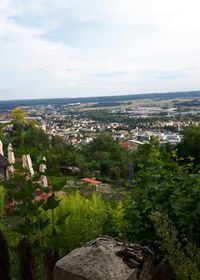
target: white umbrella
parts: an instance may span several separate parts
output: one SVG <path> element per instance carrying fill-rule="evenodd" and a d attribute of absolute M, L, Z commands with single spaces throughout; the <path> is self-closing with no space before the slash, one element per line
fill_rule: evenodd
<path fill-rule="evenodd" d="M 46 176 L 44 175 L 42 175 L 40 179 L 41 179 L 41 182 L 44 187 L 48 187 L 48 181 Z"/>
<path fill-rule="evenodd" d="M 30 156 L 29 154 L 27 155 L 22 155 L 22 167 L 28 169 L 30 173 L 31 177 L 32 176 L 34 175 L 34 171 L 32 165 L 32 161 Z"/>
<path fill-rule="evenodd" d="M 45 173 L 46 169 L 46 164 L 40 164 L 39 167 L 39 172 L 41 173 Z"/>
<path fill-rule="evenodd" d="M 11 165 L 15 163 L 15 158 L 13 150 L 11 143 L 8 145 L 8 160 Z"/>
<path fill-rule="evenodd" d="M 41 180 L 41 184 L 45 187 L 48 187 L 48 181 L 47 176 L 43 175 L 41 175 L 40 180 Z M 39 172 L 44 173 L 45 173 L 46 169 L 47 168 L 45 163 L 41 163 L 39 166 Z M 42 160 L 46 162 L 46 157 L 43 157 Z"/>
<path fill-rule="evenodd" d="M 26 155 L 22 155 L 22 166 L 23 168 L 27 168 L 28 170 L 28 166 L 27 159 Z"/>
<path fill-rule="evenodd" d="M 3 157 L 4 155 L 3 148 L 3 144 L 1 140 L 0 141 L 0 153 Z"/>
<path fill-rule="evenodd" d="M 8 149 L 8 161 L 10 164 L 10 166 L 8 168 L 8 177 L 9 179 L 9 174 L 13 174 L 14 173 L 14 169 L 13 165 L 15 162 L 15 158 L 13 150 L 11 143 L 8 145 L 7 151 Z"/>
<path fill-rule="evenodd" d="M 30 154 L 26 155 L 27 162 L 29 171 L 32 177 L 34 175 L 34 171 L 32 165 L 32 161 L 30 155 L 28 155 Z"/>
<path fill-rule="evenodd" d="M 9 171 L 12 175 L 14 172 L 14 168 L 12 164 L 11 166 L 7 167 L 9 168 Z"/>
<path fill-rule="evenodd" d="M 42 163 L 39 165 L 39 172 L 44 173 L 45 173 L 47 166 L 46 168 L 46 164 Z M 43 157 L 42 160 L 45 161 L 46 161 L 46 157 Z"/>

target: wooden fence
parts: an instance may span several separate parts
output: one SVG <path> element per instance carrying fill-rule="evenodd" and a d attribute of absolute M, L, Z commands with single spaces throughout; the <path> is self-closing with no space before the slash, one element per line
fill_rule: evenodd
<path fill-rule="evenodd" d="M 35 258 L 30 240 L 28 238 L 24 237 L 19 243 L 17 247 L 17 251 L 18 277 L 19 280 L 41 280 L 36 278 L 36 271 Z M 11 276 L 11 264 L 8 243 L 6 237 L 0 229 L 0 280 L 14 280 Z M 43 275 L 44 275 L 43 279 L 48 280 L 53 280 L 53 271 L 55 264 L 59 259 L 58 252 L 52 249 L 48 250 L 43 259 Z"/>

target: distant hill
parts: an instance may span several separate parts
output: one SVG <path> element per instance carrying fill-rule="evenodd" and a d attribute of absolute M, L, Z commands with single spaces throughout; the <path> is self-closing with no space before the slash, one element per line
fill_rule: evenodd
<path fill-rule="evenodd" d="M 138 94 L 127 95 L 111 96 L 88 97 L 82 98 L 84 97 L 78 98 L 58 98 L 44 99 L 14 100 L 0 101 L 0 110 L 7 110 L 12 109 L 18 106 L 37 105 L 59 105 L 72 103 L 83 102 L 109 102 L 126 101 L 142 99 L 169 99 L 182 98 L 191 97 L 193 98 L 200 97 L 200 91 L 188 91 L 186 92 L 174 92 L 160 93 Z"/>

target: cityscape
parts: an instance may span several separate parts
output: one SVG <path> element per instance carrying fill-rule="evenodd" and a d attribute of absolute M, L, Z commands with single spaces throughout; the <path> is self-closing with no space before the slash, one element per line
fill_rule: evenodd
<path fill-rule="evenodd" d="M 80 102 L 65 104 L 26 105 L 21 107 L 27 112 L 27 119 L 38 121 L 37 125 L 40 126 L 49 137 L 58 136 L 62 137 L 67 143 L 76 146 L 80 146 L 92 142 L 100 133 L 105 132 L 110 133 L 114 139 L 120 140 L 124 146 L 130 149 L 136 149 L 140 144 L 149 143 L 152 136 L 159 140 L 160 144 L 164 144 L 168 143 L 174 145 L 178 144 L 182 140 L 181 131 L 186 127 L 192 125 L 199 125 L 200 119 L 200 98 L 196 98 L 184 97 L 186 98 L 168 99 L 151 99 L 108 102 Z M 4 129 L 8 130 L 13 128 L 9 124 L 12 120 L 10 113 L 11 110 L 2 110 L 0 117 L 0 123 L 9 123 Z"/>

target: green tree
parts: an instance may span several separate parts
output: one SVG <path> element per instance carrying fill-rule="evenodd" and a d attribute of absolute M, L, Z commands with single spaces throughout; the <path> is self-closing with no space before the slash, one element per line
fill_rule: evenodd
<path fill-rule="evenodd" d="M 131 153 L 124 148 L 120 143 L 120 142 L 112 138 L 111 134 L 107 133 L 102 133 L 91 143 L 83 149 L 83 153 L 85 157 L 91 164 L 88 165 L 91 167 L 98 167 L 101 172 L 101 176 L 105 176 L 109 178 L 116 179 L 122 179 L 126 180 L 128 177 L 128 171 L 129 165 L 131 161 Z"/>
<path fill-rule="evenodd" d="M 6 192 L 5 188 L 2 188 L 4 187 L 0 185 L 0 228 L 1 230 L 4 226 L 4 222 L 5 208 L 4 209 L 5 201 Z"/>
<path fill-rule="evenodd" d="M 187 280 L 200 279 L 200 249 L 195 246 L 190 242 L 186 241 L 183 247 L 179 239 L 179 234 L 176 228 L 168 217 L 158 212 L 153 212 L 151 218 L 153 221 L 157 235 L 160 240 L 160 247 L 163 252 L 165 257 L 165 261 L 169 263 L 176 275 L 176 280 Z"/>
<path fill-rule="evenodd" d="M 11 117 L 15 120 L 14 121 L 21 124 L 25 122 L 25 118 L 27 117 L 27 113 L 22 109 L 19 107 L 17 107 L 13 109 L 11 113 Z"/>
<path fill-rule="evenodd" d="M 196 164 L 200 164 L 200 126 L 192 126 L 185 128 L 183 132 L 183 139 L 179 145 L 177 146 L 179 155 L 185 159 L 186 159 L 189 157 L 193 157 L 194 159 L 194 163 Z"/>
<path fill-rule="evenodd" d="M 135 181 L 135 185 L 125 205 L 125 218 L 127 222 L 126 234 L 125 238 L 139 241 L 154 247 L 157 251 L 155 233 L 150 216 L 152 210 L 158 211 L 168 215 L 175 223 L 175 224 L 182 235 L 182 239 L 186 238 L 193 242 L 199 243 L 200 231 L 198 230 L 198 226 L 200 214 L 200 210 L 197 206 L 200 198 L 200 173 L 193 170 L 193 166 L 192 162 L 187 164 L 179 165 L 179 160 L 175 152 L 163 155 L 157 147 L 151 147 L 151 150 L 144 163 L 140 164 Z"/>

